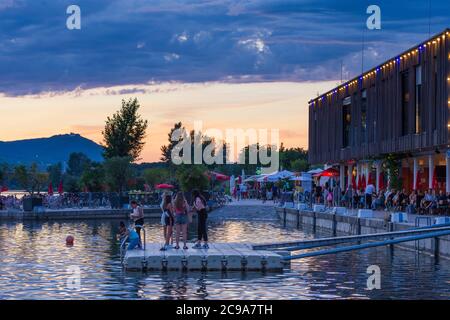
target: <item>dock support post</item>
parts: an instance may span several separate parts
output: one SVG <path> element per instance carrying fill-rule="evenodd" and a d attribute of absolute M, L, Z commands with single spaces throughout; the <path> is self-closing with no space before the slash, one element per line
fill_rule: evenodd
<path fill-rule="evenodd" d="M 361 220 L 358 216 L 357 221 L 357 235 L 361 235 Z"/>
<path fill-rule="evenodd" d="M 439 237 L 435 237 L 437 238 L 434 238 L 434 254 L 436 264 L 438 261 L 439 263 L 440 249 L 440 241 Z"/>
<path fill-rule="evenodd" d="M 388 222 L 387 226 L 388 232 L 393 232 L 394 230 L 394 223 L 390 222 Z M 393 254 L 394 249 L 394 245 L 392 244 L 388 245 L 390 246 L 391 254 Z M 390 239 L 394 239 L 392 236 Z"/>
<path fill-rule="evenodd" d="M 283 210 L 283 223 L 285 228 L 286 224 L 286 220 L 287 216 L 286 218 L 287 214 L 285 207 Z"/>
<path fill-rule="evenodd" d="M 297 229 L 301 228 L 300 227 L 300 212 L 301 211 L 297 210 Z"/>
<path fill-rule="evenodd" d="M 337 226 L 336 215 L 334 212 L 333 216 L 332 223 L 333 236 L 335 237 L 337 233 Z"/>
<path fill-rule="evenodd" d="M 316 218 L 317 220 L 316 216 L 316 212 L 313 212 L 313 233 L 316 233 Z"/>

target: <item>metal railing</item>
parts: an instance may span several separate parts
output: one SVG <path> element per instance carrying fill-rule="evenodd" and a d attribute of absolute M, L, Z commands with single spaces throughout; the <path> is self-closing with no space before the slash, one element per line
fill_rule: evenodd
<path fill-rule="evenodd" d="M 415 241 L 432 238 L 438 238 L 438 237 L 450 235 L 449 227 L 446 231 L 432 232 L 428 232 L 424 234 L 418 235 L 408 236 L 395 239 L 381 241 L 355 245 L 322 250 L 295 255 L 283 257 L 283 260 L 292 260 L 305 258 L 309 257 L 326 255 L 352 251 L 382 246 L 391 245 L 407 242 Z"/>

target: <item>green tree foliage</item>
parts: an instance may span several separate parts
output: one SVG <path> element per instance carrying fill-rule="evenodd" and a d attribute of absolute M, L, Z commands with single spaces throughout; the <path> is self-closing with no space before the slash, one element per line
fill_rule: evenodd
<path fill-rule="evenodd" d="M 105 172 L 102 164 L 93 162 L 89 167 L 85 168 L 81 176 L 80 181 L 81 185 L 85 188 L 90 192 L 99 192 L 104 191 L 105 177 Z"/>
<path fill-rule="evenodd" d="M 388 173 L 390 177 L 389 182 L 390 180 L 389 187 L 392 189 L 400 190 L 402 189 L 403 181 L 401 177 L 400 170 L 401 172 L 401 156 L 392 154 L 388 154 L 390 155 L 387 155 L 383 162 L 383 171 Z"/>
<path fill-rule="evenodd" d="M 58 164 L 54 164 L 47 167 L 47 172 L 49 176 L 49 182 L 54 186 L 58 185 L 62 179 L 63 174 L 62 171 L 62 164 L 60 163 L 56 163 Z"/>
<path fill-rule="evenodd" d="M 0 186 L 2 185 L 6 185 L 8 182 L 12 174 L 11 175 L 11 170 L 10 166 L 6 163 L 1 163 L 0 166 Z"/>
<path fill-rule="evenodd" d="M 169 170 L 166 168 L 151 168 L 144 170 L 143 175 L 144 178 L 146 183 L 152 188 L 157 184 L 164 183 L 168 183 L 170 178 Z"/>
<path fill-rule="evenodd" d="M 260 155 L 261 153 L 268 156 L 270 158 L 273 152 L 278 152 L 274 146 L 266 145 L 262 146 L 259 143 L 247 146 L 240 152 L 239 157 L 239 167 L 240 171 L 244 170 L 247 175 L 254 174 L 256 173 L 257 168 L 264 167 L 269 167 L 271 164 L 262 164 Z M 240 172 L 237 173 L 240 174 Z"/>
<path fill-rule="evenodd" d="M 170 131 L 168 134 L 168 144 L 161 147 L 161 152 L 162 152 L 160 160 L 169 165 L 173 164 L 172 163 L 171 155 L 172 151 L 176 144 L 177 144 L 181 141 L 182 137 L 182 135 L 181 134 L 179 139 L 175 141 L 172 141 L 172 137 L 173 133 L 177 130 L 185 130 L 181 122 L 177 122 L 179 123 L 175 123 L 173 129 L 172 127 Z"/>
<path fill-rule="evenodd" d="M 29 183 L 28 168 L 24 165 L 17 165 L 14 169 L 13 177 L 19 187 L 27 191 L 29 190 Z"/>
<path fill-rule="evenodd" d="M 66 192 L 81 192 L 82 190 L 80 183 L 80 179 L 74 176 L 68 175 L 67 174 L 64 178 L 63 185 L 65 193 Z"/>
<path fill-rule="evenodd" d="M 81 177 L 83 171 L 91 165 L 91 160 L 83 153 L 71 153 L 69 157 L 68 163 L 67 174 L 71 176 L 77 177 Z"/>
<path fill-rule="evenodd" d="M 309 170 L 309 165 L 307 160 L 305 159 L 297 159 L 290 162 L 289 170 L 291 170 L 295 172 L 305 172 Z"/>
<path fill-rule="evenodd" d="M 43 172 L 39 171 L 37 164 L 33 163 L 29 168 L 23 165 L 19 165 L 15 167 L 14 172 L 14 178 L 21 188 L 22 188 L 26 191 L 31 194 L 43 190 L 46 185 L 48 181 L 49 176 L 47 172 Z"/>
<path fill-rule="evenodd" d="M 282 142 L 279 150 L 280 156 L 280 167 L 286 170 L 300 171 L 292 167 L 293 164 L 297 165 L 297 166 L 301 164 L 302 171 L 307 171 L 308 167 L 303 166 L 305 163 L 308 164 L 308 152 L 302 148 L 285 148 Z M 300 162 L 295 162 L 298 160 L 303 160 Z"/>
<path fill-rule="evenodd" d="M 183 191 L 187 192 L 191 191 L 195 189 L 203 190 L 209 188 L 209 181 L 206 175 L 207 170 L 208 170 L 206 166 L 202 165 L 180 165 L 177 169 L 176 175 L 179 182 L 180 186 Z"/>
<path fill-rule="evenodd" d="M 133 176 L 133 171 L 130 163 L 131 159 L 130 157 L 113 157 L 107 159 L 104 164 L 105 174 L 106 181 L 112 191 L 123 192 L 126 188 L 128 180 Z"/>
<path fill-rule="evenodd" d="M 115 157 L 130 157 L 132 162 L 139 160 L 139 156 L 145 144 L 144 139 L 146 135 L 146 131 L 148 126 L 148 121 L 142 119 L 138 112 L 140 107 L 139 101 L 135 98 L 127 101 L 122 100 L 122 108 L 112 116 L 107 118 L 106 124 L 103 133 L 102 131 L 104 142 L 104 157 L 107 159 Z"/>

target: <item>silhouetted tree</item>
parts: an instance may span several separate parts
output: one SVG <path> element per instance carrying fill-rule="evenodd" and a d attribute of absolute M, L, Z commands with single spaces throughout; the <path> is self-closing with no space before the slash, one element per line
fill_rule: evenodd
<path fill-rule="evenodd" d="M 145 144 L 144 139 L 146 135 L 146 130 L 148 126 L 148 121 L 142 119 L 138 113 L 140 105 L 136 98 L 127 101 L 123 100 L 121 109 L 115 113 L 112 117 L 108 117 L 105 126 L 103 133 L 102 131 L 104 142 L 104 157 L 107 159 L 115 157 L 129 157 L 132 162 L 138 160 L 141 152 Z"/>

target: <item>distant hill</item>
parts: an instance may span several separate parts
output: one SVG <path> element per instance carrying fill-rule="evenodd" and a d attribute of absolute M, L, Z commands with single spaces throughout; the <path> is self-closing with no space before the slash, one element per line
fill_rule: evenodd
<path fill-rule="evenodd" d="M 0 163 L 5 162 L 11 164 L 24 164 L 28 165 L 35 162 L 41 167 L 46 167 L 51 164 L 67 162 L 69 155 L 73 152 L 81 152 L 87 155 L 92 161 L 102 161 L 102 147 L 96 143 L 78 134 L 65 134 L 61 135 L 57 135 L 47 138 L 42 138 L 22 140 L 4 142 L 0 141 Z"/>

